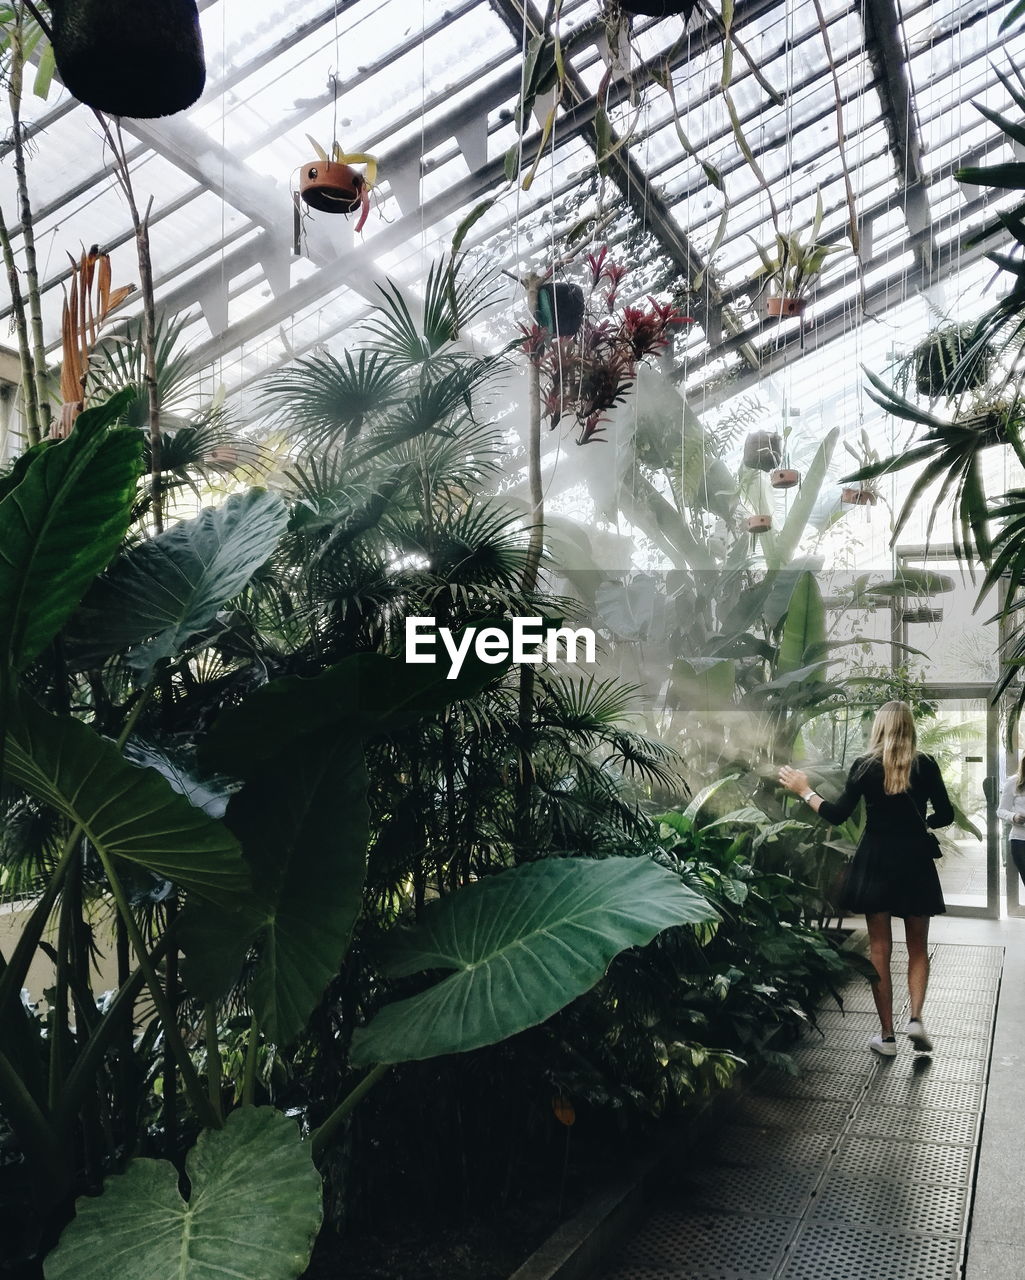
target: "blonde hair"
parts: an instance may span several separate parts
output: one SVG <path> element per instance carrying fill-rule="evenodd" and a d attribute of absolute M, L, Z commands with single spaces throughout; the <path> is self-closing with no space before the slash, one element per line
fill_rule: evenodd
<path fill-rule="evenodd" d="M 875 717 L 871 730 L 868 753 L 870 757 L 881 760 L 884 772 L 884 790 L 886 794 L 899 794 L 909 789 L 911 765 L 916 755 L 916 732 L 913 715 L 909 706 L 902 701 L 889 701 L 880 708 Z"/>

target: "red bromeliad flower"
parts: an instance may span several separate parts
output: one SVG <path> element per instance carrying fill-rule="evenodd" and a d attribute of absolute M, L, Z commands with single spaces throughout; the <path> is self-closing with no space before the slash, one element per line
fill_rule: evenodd
<path fill-rule="evenodd" d="M 597 305 L 604 303 L 605 314 L 599 317 L 589 309 L 576 336 L 555 338 L 540 325 L 520 326 L 523 336 L 521 345 L 528 358 L 538 366 L 542 377 L 542 412 L 552 430 L 566 414 L 572 414 L 579 426 L 578 445 L 601 440 L 607 411 L 624 400 L 635 379 L 637 362 L 662 351 L 671 341 L 675 327 L 693 322 L 671 303 L 661 303 L 649 295 L 647 307 L 631 306 L 624 308 L 618 320 L 613 315 L 619 288 L 628 270 L 609 261 L 607 245 L 585 259 L 591 276 L 591 297 Z M 609 287 L 599 294 L 598 290 L 603 281 Z"/>

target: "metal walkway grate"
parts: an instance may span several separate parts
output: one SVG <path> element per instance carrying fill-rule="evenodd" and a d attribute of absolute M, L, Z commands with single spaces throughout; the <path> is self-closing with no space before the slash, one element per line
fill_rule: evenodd
<path fill-rule="evenodd" d="M 795 1054 L 801 1076 L 771 1075 L 733 1109 L 729 1124 L 719 1130 L 707 1162 L 668 1172 L 661 1204 L 603 1280 L 927 1280 L 955 1280 L 960 1274 L 985 1092 L 995 1010 L 1003 964 L 1003 948 L 941 944 L 934 949 L 926 1021 L 936 1046 L 934 1055 L 915 1055 L 901 1036 L 896 1059 L 877 1059 L 865 1047 L 877 1027 L 866 982 L 852 982 L 844 994 L 845 1013 L 823 1008 L 817 1028 Z M 899 991 L 902 951 L 895 946 L 894 987 Z"/>

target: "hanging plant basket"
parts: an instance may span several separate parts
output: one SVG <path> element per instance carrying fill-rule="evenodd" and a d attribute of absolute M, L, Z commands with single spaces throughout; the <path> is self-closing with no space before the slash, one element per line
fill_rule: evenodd
<path fill-rule="evenodd" d="M 841 505 L 849 507 L 875 505 L 878 500 L 876 493 L 869 489 L 857 487 L 846 487 L 841 490 Z"/>
<path fill-rule="evenodd" d="M 749 468 L 765 472 L 770 472 L 780 467 L 782 460 L 782 441 L 779 433 L 764 431 L 750 432 L 744 442 L 743 463 Z"/>
<path fill-rule="evenodd" d="M 753 535 L 760 534 L 769 531 L 772 527 L 772 516 L 768 514 L 757 514 L 748 517 L 746 521 L 747 530 Z"/>
<path fill-rule="evenodd" d="M 689 18 L 696 8 L 698 0 L 619 0 L 619 8 L 626 13 L 661 18 L 677 15 Z"/>
<path fill-rule="evenodd" d="M 800 472 L 791 468 L 776 468 L 769 473 L 769 481 L 772 488 L 779 490 L 786 490 L 797 486 L 800 481 Z"/>
<path fill-rule="evenodd" d="M 325 161 L 317 159 L 303 166 L 300 177 L 300 196 L 309 207 L 320 212 L 335 214 L 351 214 L 362 208 L 365 183 L 363 175 L 348 164 Z"/>
<path fill-rule="evenodd" d="M 206 74 L 203 47 L 196 0 L 50 0 L 55 65 L 67 90 L 83 104 L 116 116 L 155 118 L 176 113 L 192 105 L 204 91 Z"/>
<path fill-rule="evenodd" d="M 942 621 L 943 615 L 943 608 L 922 606 L 903 611 L 903 619 L 904 623 L 921 624 L 936 624 Z"/>
<path fill-rule="evenodd" d="M 782 318 L 797 317 L 804 315 L 807 304 L 807 299 L 778 295 L 769 295 L 766 300 L 767 314 L 771 317 Z"/>
<path fill-rule="evenodd" d="M 937 329 L 914 349 L 915 386 L 919 394 L 932 398 L 942 395 L 954 395 L 982 387 L 988 382 L 994 358 L 993 347 L 985 343 L 967 365 L 961 364 L 970 347 L 974 326 L 967 324 Z"/>
<path fill-rule="evenodd" d="M 546 282 L 539 287 L 535 318 L 540 325 L 556 336 L 575 337 L 581 328 L 585 312 L 585 300 L 582 288 L 576 284 L 561 282 Z"/>

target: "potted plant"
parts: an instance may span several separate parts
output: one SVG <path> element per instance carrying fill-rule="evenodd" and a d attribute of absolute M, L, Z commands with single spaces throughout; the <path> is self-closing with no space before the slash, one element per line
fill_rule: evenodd
<path fill-rule="evenodd" d="M 756 535 L 769 531 L 772 527 L 772 518 L 771 514 L 754 514 L 746 518 L 746 525 L 747 529 L 752 535 Z"/>
<path fill-rule="evenodd" d="M 840 250 L 840 246 L 822 242 L 818 239 L 823 215 L 822 199 L 819 195 L 813 220 L 807 239 L 802 239 L 800 232 L 776 233 L 775 254 L 756 243 L 756 248 L 762 264 L 755 276 L 772 284 L 774 291 L 765 299 L 768 316 L 790 317 L 803 315 L 810 291 L 822 269 L 826 257 Z"/>
<path fill-rule="evenodd" d="M 575 337 L 579 332 L 585 316 L 585 299 L 583 289 L 576 284 L 564 282 L 546 282 L 539 285 L 538 300 L 534 315 L 538 323 L 556 337 Z"/>
<path fill-rule="evenodd" d="M 748 468 L 768 473 L 780 468 L 782 463 L 782 441 L 779 433 L 762 430 L 749 433 L 745 440 L 743 454 L 743 464 Z"/>
<path fill-rule="evenodd" d="M 204 91 L 206 74 L 198 10 L 195 0 L 149 0 L 144 5 L 137 0 L 50 0 L 54 59 L 64 85 L 73 96 L 86 105 L 119 117 L 152 118 L 174 114 L 193 104 Z"/>
<path fill-rule="evenodd" d="M 913 363 L 915 383 L 918 394 L 932 398 L 944 395 L 952 396 L 984 387 L 989 378 L 995 353 L 990 343 L 983 343 L 973 352 L 975 325 L 971 323 L 949 323 L 934 329 L 913 350 L 910 358 Z"/>
<path fill-rule="evenodd" d="M 374 156 L 363 153 L 346 154 L 336 140 L 330 154 L 311 137 L 307 136 L 317 155 L 315 160 L 305 163 L 300 170 L 299 198 L 310 208 L 326 213 L 347 215 L 361 210 L 355 229 L 358 233 L 363 229 L 369 214 L 370 204 L 369 197 L 377 179 L 377 161 Z M 364 165 L 362 172 L 353 166 Z"/>
<path fill-rule="evenodd" d="M 841 505 L 845 507 L 851 507 L 871 505 L 875 505 L 878 500 L 878 494 L 868 485 L 844 487 L 841 491 Z"/>

